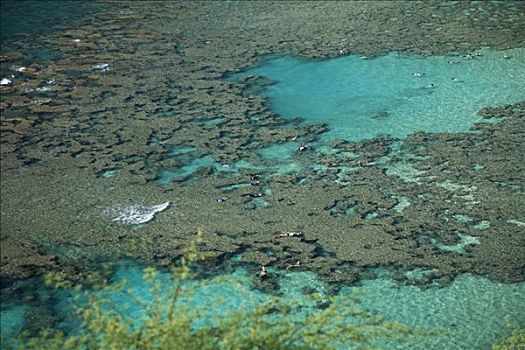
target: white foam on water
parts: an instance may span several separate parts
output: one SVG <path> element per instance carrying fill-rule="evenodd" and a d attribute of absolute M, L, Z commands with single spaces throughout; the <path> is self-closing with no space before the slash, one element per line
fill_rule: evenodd
<path fill-rule="evenodd" d="M 117 221 L 126 224 L 139 224 L 146 223 L 150 221 L 154 218 L 155 214 L 163 211 L 169 207 L 170 202 L 166 202 L 162 204 L 156 205 L 150 207 L 138 204 L 134 205 L 124 206 L 113 208 L 108 211 L 111 216 L 115 216 L 111 221 Z"/>

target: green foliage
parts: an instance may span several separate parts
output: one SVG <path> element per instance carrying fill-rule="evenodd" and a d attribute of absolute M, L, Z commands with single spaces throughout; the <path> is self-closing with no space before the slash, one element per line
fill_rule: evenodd
<path fill-rule="evenodd" d="M 503 339 L 500 343 L 493 345 L 492 350 L 525 350 L 525 329 L 519 328 L 515 328 L 510 336 Z"/>
<path fill-rule="evenodd" d="M 153 268 L 145 268 L 144 274 L 154 296 L 153 301 L 142 305 L 148 314 L 144 321 L 139 323 L 122 315 L 103 294 L 91 298 L 87 304 L 76 311 L 83 321 L 81 331 L 66 335 L 54 330 L 45 330 L 35 337 L 26 337 L 20 340 L 20 349 L 113 349 L 117 350 L 150 349 L 196 349 L 209 350 L 278 349 L 305 350 L 348 348 L 348 344 L 357 349 L 372 348 L 375 341 L 382 339 L 403 339 L 410 336 L 422 336 L 422 333 L 397 323 L 385 321 L 378 317 L 359 309 L 353 300 L 332 299 L 326 309 L 304 316 L 294 315 L 295 306 L 277 298 L 253 310 L 243 310 L 209 320 L 205 324 L 195 322 L 204 318 L 202 311 L 190 308 L 183 302 L 195 289 L 194 284 L 180 283 L 192 276 L 191 266 L 203 257 L 196 248 L 202 237 L 201 232 L 171 272 L 172 287 L 165 289 L 158 277 L 158 272 Z M 76 288 L 62 276 L 48 277 L 48 282 L 58 287 Z M 125 284 L 117 287 L 125 292 Z M 116 290 L 106 288 L 110 294 Z"/>

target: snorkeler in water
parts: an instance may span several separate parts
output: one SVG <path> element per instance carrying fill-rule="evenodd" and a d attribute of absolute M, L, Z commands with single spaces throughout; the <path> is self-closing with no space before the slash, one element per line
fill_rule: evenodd
<path fill-rule="evenodd" d="M 288 264 L 286 268 L 286 269 L 290 269 L 296 267 L 300 267 L 301 265 L 301 264 L 300 260 L 297 260 L 295 264 Z"/>
<path fill-rule="evenodd" d="M 299 152 L 303 152 L 309 149 L 310 147 L 310 145 L 308 144 L 304 144 L 306 145 L 302 145 L 296 150 Z"/>
<path fill-rule="evenodd" d="M 304 235 L 303 231 L 293 231 L 289 232 L 281 232 L 277 233 L 276 238 L 291 237 L 303 237 Z"/>
<path fill-rule="evenodd" d="M 258 277 L 262 279 L 270 277 L 268 275 L 268 273 L 265 266 L 263 265 L 261 265 L 261 270 L 255 275 Z"/>
<path fill-rule="evenodd" d="M 369 162 L 365 163 L 361 160 L 358 160 L 357 163 L 360 167 L 365 167 L 375 165 L 375 163 L 373 162 Z"/>

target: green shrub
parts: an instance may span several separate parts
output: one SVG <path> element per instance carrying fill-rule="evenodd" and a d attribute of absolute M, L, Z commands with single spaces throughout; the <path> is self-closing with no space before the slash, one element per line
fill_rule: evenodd
<path fill-rule="evenodd" d="M 168 291 L 163 287 L 154 268 L 146 268 L 144 272 L 154 296 L 153 301 L 143 305 L 148 314 L 144 321 L 139 323 L 121 314 L 103 294 L 93 297 L 82 307 L 78 308 L 77 313 L 83 322 L 80 331 L 67 335 L 55 330 L 46 330 L 34 337 L 25 336 L 20 339 L 19 347 L 25 349 L 113 349 L 117 350 L 150 349 L 199 349 L 206 350 L 281 349 L 302 350 L 348 348 L 372 348 L 375 341 L 383 339 L 403 339 L 410 336 L 420 336 L 424 334 L 397 323 L 387 321 L 359 309 L 354 300 L 331 299 L 328 307 L 301 317 L 294 315 L 295 306 L 279 298 L 252 310 L 245 310 L 207 320 L 206 325 L 195 323 L 205 317 L 201 310 L 191 309 L 182 301 L 194 292 L 195 284 L 180 283 L 192 276 L 191 265 L 203 257 L 197 250 L 198 239 L 189 248 L 177 266 L 172 269 L 171 278 L 173 285 Z M 62 275 L 47 278 L 59 287 L 73 288 Z M 109 294 L 116 289 L 107 287 Z M 119 290 L 126 290 L 122 283 Z"/>
<path fill-rule="evenodd" d="M 503 339 L 500 343 L 493 345 L 492 350 L 525 350 L 525 329 L 515 328 L 510 336 Z"/>

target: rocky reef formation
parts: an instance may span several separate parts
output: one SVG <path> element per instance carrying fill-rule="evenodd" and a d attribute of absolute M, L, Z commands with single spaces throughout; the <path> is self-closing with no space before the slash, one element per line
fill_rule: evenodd
<path fill-rule="evenodd" d="M 289 155 L 296 168 L 280 173 L 274 163 L 256 152 L 266 147 L 300 141 L 300 145 L 314 145 L 328 126 L 300 124 L 300 120 L 285 120 L 271 111 L 259 87 L 273 82 L 260 79 L 226 80 L 227 75 L 255 64 L 268 55 L 290 54 L 314 59 L 356 54 L 372 57 L 393 50 L 426 55 L 455 51 L 466 54 L 486 45 L 499 50 L 523 45 L 524 4 L 520 2 L 489 3 L 451 2 L 352 2 L 175 2 L 153 3 L 105 3 L 96 15 L 84 19 L 81 25 L 11 42 L 2 49 L 1 70 L 13 78 L 1 88 L 1 273 L 2 279 L 27 277 L 48 269 L 79 270 L 122 251 L 133 252 L 136 257 L 167 265 L 178 256 L 198 228 L 206 232 L 202 249 L 208 251 L 216 264 L 239 253 L 243 264 L 285 266 L 301 260 L 301 267 L 315 271 L 330 281 L 353 281 L 368 267 L 384 266 L 403 271 L 416 267 L 431 271 L 424 279 L 448 280 L 460 273 L 470 272 L 508 281 L 524 280 L 525 253 L 523 184 L 525 104 L 486 107 L 479 114 L 492 122 L 477 124 L 471 132 L 451 134 L 416 133 L 403 140 L 381 137 L 359 142 L 334 141 L 330 155 L 312 148 Z M 125 205 L 151 206 L 169 201 L 171 206 L 142 227 L 113 221 L 107 210 Z M 29 52 L 44 48 L 53 52 L 52 59 L 34 60 Z M 278 232 L 303 231 L 302 237 L 277 237 Z M 161 183 L 162 174 L 171 174 L 167 185 Z"/>

